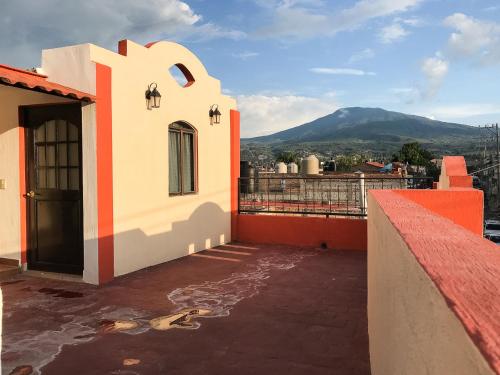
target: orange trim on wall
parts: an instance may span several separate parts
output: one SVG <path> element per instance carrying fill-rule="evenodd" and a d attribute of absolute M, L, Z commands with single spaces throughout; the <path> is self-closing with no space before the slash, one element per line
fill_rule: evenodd
<path fill-rule="evenodd" d="M 398 194 L 405 197 L 437 214 L 446 218 L 478 235 L 483 235 L 483 191 L 470 188 L 471 189 L 433 190 L 393 190 Z"/>
<path fill-rule="evenodd" d="M 232 240 L 237 240 L 238 238 L 238 179 L 240 175 L 240 112 L 236 110 L 230 110 L 230 173 L 231 183 L 230 187 L 231 191 L 231 204 L 230 208 L 231 210 L 231 236 Z"/>
<path fill-rule="evenodd" d="M 98 250 L 99 284 L 112 280 L 114 276 L 114 236 L 113 213 L 113 179 L 112 156 L 112 102 L 111 98 L 112 94 L 112 71 L 110 67 L 96 63 L 96 119 L 97 179 L 98 229 Z"/>
<path fill-rule="evenodd" d="M 362 219 L 332 218 L 314 217 L 258 215 L 237 215 L 238 229 L 237 240 L 247 243 L 278 244 L 296 246 L 319 247 L 324 243 L 328 249 L 343 250 L 354 250 L 367 251 L 367 221 Z"/>
<path fill-rule="evenodd" d="M 453 176 L 449 175 L 449 187 L 452 188 L 472 188 L 473 186 L 473 180 L 472 176 Z"/>
<path fill-rule="evenodd" d="M 118 43 L 118 52 L 120 55 L 127 56 L 127 46 L 128 40 L 124 39 L 125 40 L 120 40 Z"/>
<path fill-rule="evenodd" d="M 447 176 L 467 176 L 466 162 L 463 156 L 444 156 L 442 162 L 445 166 Z"/>
<path fill-rule="evenodd" d="M 157 43 L 161 42 L 159 41 L 153 41 L 155 42 L 150 42 L 145 45 L 146 48 L 150 48 L 151 47 Z"/>
<path fill-rule="evenodd" d="M 23 265 L 27 263 L 27 205 L 26 198 L 23 197 L 26 192 L 26 159 L 25 136 L 25 130 L 23 120 L 22 111 L 19 107 L 19 182 L 20 190 L 19 188 L 20 214 L 20 252 L 21 264 Z"/>

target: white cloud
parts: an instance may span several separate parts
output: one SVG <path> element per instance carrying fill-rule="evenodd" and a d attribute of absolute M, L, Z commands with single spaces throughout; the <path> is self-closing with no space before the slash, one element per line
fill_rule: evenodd
<path fill-rule="evenodd" d="M 500 6 L 491 6 L 481 9 L 486 12 L 494 12 L 500 10 Z"/>
<path fill-rule="evenodd" d="M 379 33 L 378 37 L 381 42 L 385 44 L 390 44 L 395 42 L 400 41 L 410 34 L 409 28 L 414 28 L 422 26 L 425 23 L 419 18 L 415 17 L 405 18 L 397 17 L 393 19 L 392 23 L 382 28 Z"/>
<path fill-rule="evenodd" d="M 272 11 L 272 20 L 269 25 L 259 30 L 256 35 L 262 37 L 284 38 L 288 37 L 300 39 L 309 38 L 317 36 L 332 36 L 341 31 L 352 30 L 373 19 L 405 12 L 420 4 L 423 0 L 359 0 L 353 6 L 334 13 L 325 8 L 326 1 L 302 1 L 284 0 L 279 2 L 266 2 L 265 8 Z"/>
<path fill-rule="evenodd" d="M 393 22 L 402 24 L 407 25 L 413 27 L 419 27 L 424 25 L 425 21 L 418 17 L 414 16 L 407 18 L 398 17 L 394 18 Z"/>
<path fill-rule="evenodd" d="M 235 58 L 243 60 L 248 60 L 249 58 L 256 57 L 260 55 L 258 52 L 245 51 L 243 52 L 238 53 L 234 53 L 231 55 Z"/>
<path fill-rule="evenodd" d="M 97 0 L 75 1 L 46 0 L 42 1 L 18 0 L 2 2 L 0 18 L 0 54 L 4 62 L 17 65 L 35 65 L 39 63 L 41 49 L 90 42 L 109 48 L 114 48 L 118 40 L 126 37 L 141 43 L 145 43 L 161 39 L 188 40 L 203 40 L 217 38 L 226 38 L 239 39 L 246 35 L 240 31 L 225 29 L 212 23 L 203 23 L 202 16 L 194 12 L 186 2 L 175 0 L 151 0 L 146 2 L 131 0 Z"/>
<path fill-rule="evenodd" d="M 487 103 L 477 103 L 475 104 L 467 104 L 447 106 L 440 106 L 432 108 L 427 110 L 431 115 L 442 119 L 451 120 L 462 119 L 472 117 L 483 116 L 495 114 L 500 114 L 500 103 L 495 104 Z"/>
<path fill-rule="evenodd" d="M 357 69 L 345 68 L 330 68 L 318 67 L 316 68 L 311 68 L 310 71 L 314 73 L 320 74 L 335 75 L 344 75 L 365 76 L 373 76 L 377 73 Z"/>
<path fill-rule="evenodd" d="M 488 21 L 482 21 L 461 13 L 456 13 L 444 19 L 444 24 L 449 27 L 455 29 L 448 41 L 448 47 L 449 53 L 452 58 L 470 58 L 478 61 L 484 64 L 500 64 L 500 24 Z"/>
<path fill-rule="evenodd" d="M 360 0 L 351 8 L 343 11 L 342 16 L 346 24 L 351 24 L 351 27 L 356 26 L 369 20 L 375 18 L 382 17 L 398 13 L 406 12 L 407 11 L 423 2 L 423 0 L 400 0 L 396 1 L 392 0 Z"/>
<path fill-rule="evenodd" d="M 417 88 L 413 87 L 397 87 L 389 89 L 389 92 L 396 97 L 397 97 L 400 102 L 404 102 L 406 104 L 412 104 L 416 102 L 416 101 L 422 97 L 421 93 Z"/>
<path fill-rule="evenodd" d="M 375 56 L 375 52 L 371 49 L 367 48 L 363 50 L 352 55 L 349 60 L 349 63 L 354 63 L 365 60 L 371 59 Z"/>
<path fill-rule="evenodd" d="M 421 63 L 421 69 L 427 80 L 426 86 L 422 92 L 422 96 L 427 99 L 435 97 L 441 86 L 446 75 L 447 75 L 449 68 L 449 62 L 446 60 L 438 56 L 427 58 Z"/>
<path fill-rule="evenodd" d="M 425 59 L 421 65 L 421 69 L 425 76 L 427 81 L 425 87 L 420 90 L 423 98 L 431 98 L 435 96 L 439 90 L 449 69 L 450 62 L 456 60 L 465 59 L 482 64 L 500 64 L 500 24 L 489 21 L 484 21 L 473 18 L 461 13 L 456 13 L 444 19 L 444 25 L 455 30 L 449 37 L 445 54 L 445 58 L 440 52 L 434 57 Z"/>
<path fill-rule="evenodd" d="M 238 108 L 241 113 L 241 137 L 250 137 L 266 135 L 308 122 L 331 113 L 340 107 L 334 97 L 327 97 L 317 98 L 293 95 L 277 96 L 269 96 L 268 95 L 241 95 L 237 97 L 238 104 Z"/>
<path fill-rule="evenodd" d="M 389 89 L 390 92 L 397 95 L 402 94 L 409 94 L 413 92 L 414 92 L 414 88 L 410 87 L 402 87 L 400 88 L 393 88 Z"/>
<path fill-rule="evenodd" d="M 409 33 L 408 31 L 404 29 L 402 25 L 398 23 L 394 23 L 381 29 L 379 36 L 380 41 L 385 44 L 390 44 L 394 42 L 399 41 L 405 38 Z"/>
<path fill-rule="evenodd" d="M 457 103 L 450 105 L 437 106 L 433 107 L 426 106 L 425 108 L 415 109 L 413 113 L 423 116 L 441 121 L 452 122 L 474 125 L 482 125 L 490 123 L 497 123 L 500 115 L 500 102 L 496 103 Z"/>

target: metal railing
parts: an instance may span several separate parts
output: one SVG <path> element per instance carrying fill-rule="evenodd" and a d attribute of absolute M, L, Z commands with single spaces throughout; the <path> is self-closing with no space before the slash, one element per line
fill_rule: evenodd
<path fill-rule="evenodd" d="M 239 192 L 238 209 L 239 213 L 291 214 L 308 215 L 365 217 L 367 213 L 366 192 L 371 189 L 431 189 L 433 179 L 426 177 L 408 177 L 404 178 L 392 177 L 382 177 L 378 178 L 368 177 L 342 177 L 336 176 L 322 177 L 270 177 L 266 176 L 253 178 L 245 177 L 238 178 Z"/>

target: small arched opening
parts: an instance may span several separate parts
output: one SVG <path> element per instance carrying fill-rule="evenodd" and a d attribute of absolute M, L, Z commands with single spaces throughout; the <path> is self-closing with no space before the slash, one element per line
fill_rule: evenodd
<path fill-rule="evenodd" d="M 180 63 L 179 63 L 172 65 L 169 69 L 169 71 L 172 76 L 180 86 L 186 88 L 192 85 L 195 81 L 194 77 L 187 67 Z"/>

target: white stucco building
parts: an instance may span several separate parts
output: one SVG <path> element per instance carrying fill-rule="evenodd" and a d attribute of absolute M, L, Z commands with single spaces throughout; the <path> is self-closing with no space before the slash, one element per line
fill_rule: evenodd
<path fill-rule="evenodd" d="M 35 73 L 0 65 L 0 206 L 3 214 L 0 218 L 0 258 L 17 260 L 26 269 L 81 274 L 84 281 L 97 284 L 136 270 L 180 257 L 231 241 L 231 213 L 236 213 L 235 192 L 239 161 L 239 116 L 234 99 L 221 94 L 220 82 L 209 75 L 197 57 L 183 46 L 168 42 L 158 42 L 144 46 L 125 40 L 119 43 L 118 54 L 91 44 L 86 44 L 42 51 L 42 69 Z M 168 70 L 176 65 L 187 83 L 181 86 Z M 154 94 L 147 96 L 145 91 L 155 89 L 162 95 L 159 107 L 154 106 Z"/>

